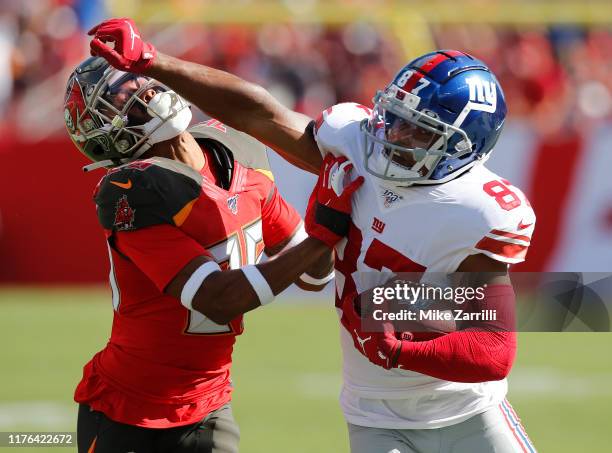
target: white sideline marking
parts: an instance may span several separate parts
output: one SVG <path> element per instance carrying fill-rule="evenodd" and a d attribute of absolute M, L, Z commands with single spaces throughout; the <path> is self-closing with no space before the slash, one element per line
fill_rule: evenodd
<path fill-rule="evenodd" d="M 335 401 L 338 398 L 342 384 L 342 378 L 340 374 L 330 373 L 306 373 L 298 376 L 295 383 L 297 392 L 308 398 L 334 399 Z"/>
<path fill-rule="evenodd" d="M 524 367 L 512 372 L 509 379 L 510 396 L 515 398 L 528 397 L 550 397 L 559 400 L 568 400 L 592 397 L 612 396 L 612 388 L 609 384 L 612 380 L 612 374 L 602 374 L 589 376 L 567 375 L 556 369 L 550 368 Z M 76 429 L 77 406 L 63 402 L 47 401 L 15 401 L 13 402 L 0 402 L 0 431 L 5 431 L 26 426 L 32 429 L 61 430 Z M 307 373 L 299 376 L 294 380 L 297 393 L 307 398 L 328 399 L 337 400 L 342 382 L 341 374 L 331 373 Z"/>
<path fill-rule="evenodd" d="M 550 368 L 522 367 L 511 373 L 509 377 L 509 393 L 517 397 L 526 396 L 539 396 L 554 397 L 558 399 L 576 399 L 589 397 L 612 396 L 612 389 L 610 385 L 612 374 L 596 374 L 588 376 L 571 375 L 556 369 Z"/>
<path fill-rule="evenodd" d="M 567 399 L 567 400 L 591 397 L 612 396 L 612 374 L 601 374 L 589 376 L 569 375 L 557 369 L 551 368 L 521 367 L 512 372 L 509 378 L 509 392 L 511 397 L 553 397 L 560 400 Z M 342 382 L 341 375 L 332 373 L 306 373 L 295 378 L 295 386 L 297 391 L 306 398 L 338 399 Z"/>
<path fill-rule="evenodd" d="M 52 430 L 72 430 L 76 429 L 76 422 L 78 406 L 69 404 L 51 401 L 16 401 L 12 402 L 4 402 L 0 403 L 0 430 L 8 430 L 27 426 L 33 428 Z"/>

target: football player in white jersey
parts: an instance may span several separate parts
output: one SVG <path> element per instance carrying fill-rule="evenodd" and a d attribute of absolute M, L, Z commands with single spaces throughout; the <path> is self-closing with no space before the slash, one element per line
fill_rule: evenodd
<path fill-rule="evenodd" d="M 365 333 L 353 306 L 356 298 L 376 285 L 386 284 L 392 272 L 423 272 L 425 283 L 440 284 L 436 276 L 462 272 L 489 275 L 483 296 L 489 307 L 514 307 L 514 293 L 507 273 L 509 265 L 524 261 L 536 218 L 523 192 L 483 166 L 499 137 L 506 115 L 504 96 L 498 81 L 485 64 L 462 51 L 439 51 L 422 56 L 402 68 L 390 84 L 375 96 L 373 109 L 351 102 L 326 109 L 316 121 L 282 106 L 264 89 L 223 71 L 159 54 L 151 44 L 144 42 L 130 19 L 114 19 L 93 28 L 92 53 L 103 57 L 120 70 L 144 73 L 164 83 L 211 116 L 262 141 L 299 168 L 316 173 L 325 162 L 306 215 L 308 233 L 336 247 L 336 305 L 340 313 L 344 379 L 340 401 L 348 426 L 352 453 L 465 452 L 535 452 L 517 416 L 505 398 L 508 376 L 516 350 L 516 333 L 483 328 L 456 331 L 425 341 L 408 341 L 402 332 Z M 352 176 L 365 181 L 352 200 L 352 217 L 344 218 L 341 212 L 326 216 L 323 199 L 335 196 L 329 183 L 340 180 L 352 168 Z"/>

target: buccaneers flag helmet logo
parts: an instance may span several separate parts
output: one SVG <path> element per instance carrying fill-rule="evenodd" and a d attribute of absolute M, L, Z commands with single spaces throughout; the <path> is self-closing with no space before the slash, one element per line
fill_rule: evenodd
<path fill-rule="evenodd" d="M 128 202 L 127 195 L 123 195 L 119 200 L 116 205 L 114 225 L 118 230 L 128 230 L 133 228 L 133 224 L 135 215 L 135 210 L 131 208 Z"/>

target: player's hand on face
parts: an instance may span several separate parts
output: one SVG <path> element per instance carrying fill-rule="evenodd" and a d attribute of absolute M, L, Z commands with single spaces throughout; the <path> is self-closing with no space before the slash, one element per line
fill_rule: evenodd
<path fill-rule="evenodd" d="M 97 25 L 90 30 L 88 34 L 93 36 L 90 46 L 92 56 L 100 56 L 104 58 L 114 67 L 121 70 L 130 72 L 141 73 L 150 67 L 155 59 L 156 55 L 156 49 L 152 44 L 142 40 L 140 33 L 132 19 L 126 18 L 120 18 L 116 19 L 109 19 Z M 112 41 L 114 48 L 109 45 Z"/>
<path fill-rule="evenodd" d="M 325 243 L 331 248 L 348 233 L 352 208 L 351 199 L 355 191 L 363 184 L 364 179 L 361 175 L 353 181 L 350 180 L 350 174 L 353 166 L 345 156 L 337 158 L 329 153 L 324 159 L 317 182 L 310 197 L 305 218 L 305 227 L 309 236 L 314 237 Z"/>
<path fill-rule="evenodd" d="M 383 330 L 378 332 L 364 331 L 362 322 L 362 318 L 355 308 L 355 301 L 348 299 L 343 302 L 342 309 L 343 315 L 341 321 L 352 337 L 355 348 L 372 363 L 387 369 L 395 367 L 401 347 L 402 341 L 398 339 L 392 324 L 388 322 L 383 322 L 381 326 Z"/>

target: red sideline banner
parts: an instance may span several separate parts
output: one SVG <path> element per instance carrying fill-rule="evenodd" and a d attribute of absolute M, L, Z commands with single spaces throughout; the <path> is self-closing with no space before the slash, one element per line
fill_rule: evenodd
<path fill-rule="evenodd" d="M 0 253 L 0 283 L 55 283 L 100 283 L 108 279 L 108 255 L 102 230 L 97 221 L 95 206 L 92 199 L 93 190 L 104 172 L 83 173 L 80 168 L 89 162 L 75 150 L 69 139 L 59 138 L 38 143 L 26 144 L 15 141 L 0 142 L 0 154 L 2 161 L 0 168 Z"/>
<path fill-rule="evenodd" d="M 0 144 L 0 261 L 0 284 L 101 283 L 107 281 L 109 264 L 102 229 L 98 224 L 92 196 L 94 187 L 105 172 L 100 170 L 87 174 L 80 169 L 89 162 L 76 151 L 68 139 L 57 138 L 34 144 L 5 138 Z M 515 126 L 510 128 L 499 144 L 500 150 L 494 154 L 487 165 L 524 190 L 537 215 L 537 224 L 527 255 L 527 261 L 514 267 L 513 271 L 530 272 L 553 271 L 610 271 L 612 264 L 612 179 L 608 176 L 611 160 L 608 145 L 611 134 L 605 128 L 596 133 L 587 146 L 577 134 L 568 134 L 562 139 L 552 142 L 535 137 L 523 143 Z M 290 171 L 281 171 L 277 175 L 277 183 L 286 197 L 292 191 L 309 193 L 311 188 L 297 187 L 290 180 Z"/>

